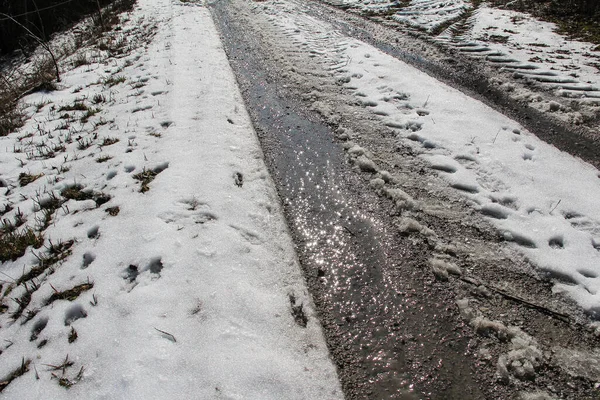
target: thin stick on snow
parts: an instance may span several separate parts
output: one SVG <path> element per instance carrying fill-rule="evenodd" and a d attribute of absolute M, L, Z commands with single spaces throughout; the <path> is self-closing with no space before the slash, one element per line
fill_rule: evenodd
<path fill-rule="evenodd" d="M 430 96 L 429 94 L 424 104 L 423 103 L 423 107 L 426 107 L 428 103 Z"/>
<path fill-rule="evenodd" d="M 561 203 L 562 199 L 559 199 L 559 200 L 555 206 L 550 210 L 549 214 L 550 214 L 557 208 L 560 203 Z"/>
<path fill-rule="evenodd" d="M 500 128 L 497 133 L 492 143 L 494 144 L 496 140 L 499 135 L 500 131 L 501 133 L 502 128 Z"/>
<path fill-rule="evenodd" d="M 163 334 L 168 336 L 168 338 L 174 342 L 176 342 L 176 338 L 171 334 L 167 332 L 166 332 L 154 327 L 154 329 L 158 331 Z"/>

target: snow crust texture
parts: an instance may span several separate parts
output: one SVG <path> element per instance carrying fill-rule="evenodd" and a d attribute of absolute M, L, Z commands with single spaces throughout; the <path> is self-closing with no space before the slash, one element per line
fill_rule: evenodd
<path fill-rule="evenodd" d="M 413 0 L 408 3 L 364 0 L 344 0 L 343 5 L 363 15 L 390 20 L 416 31 L 419 37 L 423 31 L 434 41 L 466 57 L 471 58 L 498 71 L 498 76 L 492 79 L 492 83 L 511 97 L 540 111 L 550 113 L 555 118 L 571 124 L 583 124 L 596 117 L 600 106 L 600 82 L 599 77 L 600 49 L 597 45 L 570 39 L 556 32 L 558 27 L 553 23 L 541 21 L 525 13 L 491 7 L 487 3 L 458 0 Z"/>
<path fill-rule="evenodd" d="M 89 62 L 63 72 L 63 81 L 55 92 L 35 92 L 23 100 L 30 118 L 24 128 L 0 140 L 0 158 L 2 219 L 25 221 L 17 230 L 43 231 L 43 245 L 2 264 L 2 313 L 0 317 L 0 381 L 10 381 L 1 392 L 1 398 L 87 398 L 126 399 L 205 398 L 242 399 L 335 399 L 343 397 L 311 304 L 262 153 L 207 8 L 202 3 L 182 3 L 165 0 L 140 0 L 134 11 L 122 16 L 118 31 L 106 35 L 106 45 L 118 48 L 114 51 L 91 46 L 81 50 Z M 305 327 L 297 323 L 292 312 L 302 314 Z"/>

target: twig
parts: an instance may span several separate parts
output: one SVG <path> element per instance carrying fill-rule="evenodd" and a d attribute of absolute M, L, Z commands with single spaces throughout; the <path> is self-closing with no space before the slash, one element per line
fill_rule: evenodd
<path fill-rule="evenodd" d="M 559 199 L 559 200 L 555 206 L 550 210 L 549 214 L 550 214 L 557 208 L 560 203 L 561 203 L 562 199 Z"/>
<path fill-rule="evenodd" d="M 502 128 L 500 128 L 497 133 L 492 143 L 494 144 L 496 140 L 499 135 L 500 131 L 501 133 Z"/>
<path fill-rule="evenodd" d="M 571 322 L 569 316 L 532 302 L 515 295 L 509 293 L 490 284 L 485 283 L 468 277 L 461 277 L 460 279 L 464 282 L 475 285 L 479 284 L 484 286 L 492 291 L 505 297 L 506 298 L 525 305 L 531 308 L 536 309 L 546 314 L 554 317 L 564 322 L 569 323 Z"/>
<path fill-rule="evenodd" d="M 174 342 L 176 342 L 176 338 L 171 334 L 169 333 L 154 327 L 154 329 L 165 335 L 166 335 Z"/>

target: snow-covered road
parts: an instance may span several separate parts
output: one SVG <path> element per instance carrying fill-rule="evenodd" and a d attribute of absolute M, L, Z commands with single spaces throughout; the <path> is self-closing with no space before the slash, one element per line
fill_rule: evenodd
<path fill-rule="evenodd" d="M 39 92 L 23 98 L 31 117 L 21 130 L 1 139 L 2 205 L 13 207 L 1 217 L 12 221 L 19 212 L 27 222 L 18 230 L 35 226 L 45 211 L 43 198 L 57 198 L 62 204 L 49 211 L 51 223 L 43 232 L 45 247 L 68 243 L 65 259 L 48 266 L 35 259 L 51 252 L 44 247 L 2 264 L 2 305 L 8 308 L 0 316 L 0 378 L 9 382 L 1 393 L 1 398 L 210 399 L 334 399 L 343 397 L 307 292 L 273 185 L 263 161 L 262 153 L 207 8 L 201 3 L 185 4 L 168 0 L 140 0 L 132 13 L 124 14 L 120 30 L 106 36 L 125 42 L 122 55 L 100 50 L 94 44 L 79 51 L 91 61 L 74 69 L 64 63 L 63 81 L 56 92 Z M 86 119 L 83 111 L 69 111 L 75 103 L 96 110 Z M 41 176 L 25 186 L 18 181 L 21 173 Z M 53 154 L 38 154 L 41 145 L 54 148 Z M 51 297 L 77 287 L 73 295 Z M 144 190 L 143 173 L 149 177 Z"/>

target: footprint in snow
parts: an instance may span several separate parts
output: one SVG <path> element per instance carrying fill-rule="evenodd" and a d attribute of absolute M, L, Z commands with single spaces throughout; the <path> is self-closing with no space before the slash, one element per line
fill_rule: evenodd
<path fill-rule="evenodd" d="M 87 237 L 90 239 L 97 239 L 99 236 L 100 235 L 99 230 L 99 226 L 97 225 L 95 226 L 94 226 L 87 231 Z"/>
<path fill-rule="evenodd" d="M 537 248 L 535 242 L 531 239 L 521 234 L 515 232 L 507 231 L 503 234 L 505 240 L 511 242 L 513 242 L 523 247 L 533 249 Z"/>
<path fill-rule="evenodd" d="M 450 186 L 458 190 L 469 193 L 474 194 L 479 192 L 479 188 L 475 185 L 462 182 L 457 182 L 450 185 Z"/>
<path fill-rule="evenodd" d="M 243 183 L 244 179 L 242 173 L 238 172 L 235 172 L 234 175 L 234 182 L 236 186 L 241 187 L 243 186 Z"/>
<path fill-rule="evenodd" d="M 79 304 L 75 304 L 70 307 L 69 307 L 65 313 L 65 317 L 64 322 L 65 326 L 71 325 L 73 322 L 79 319 L 87 317 L 87 313 L 83 307 Z"/>
<path fill-rule="evenodd" d="M 84 269 L 88 267 L 96 258 L 95 254 L 94 254 L 90 252 L 86 252 L 83 256 L 83 260 L 81 269 Z"/>
<path fill-rule="evenodd" d="M 598 276 L 599 275 L 595 272 L 587 270 L 586 270 L 581 269 L 576 271 L 587 278 L 597 278 Z"/>
<path fill-rule="evenodd" d="M 454 173 L 458 170 L 453 165 L 447 164 L 435 164 L 430 166 L 431 169 L 447 173 Z"/>
<path fill-rule="evenodd" d="M 532 161 L 533 159 L 533 154 L 531 153 L 525 153 L 522 155 L 522 159 L 525 161 Z"/>
<path fill-rule="evenodd" d="M 482 207 L 479 211 L 484 215 L 496 219 L 507 219 L 509 215 L 509 210 L 500 205 L 496 204 L 489 204 Z"/>
<path fill-rule="evenodd" d="M 548 243 L 549 247 L 553 248 L 554 249 L 563 249 L 564 247 L 564 239 L 562 235 L 556 235 L 549 239 Z"/>
<path fill-rule="evenodd" d="M 40 333 L 44 330 L 47 325 L 49 318 L 47 317 L 40 317 L 35 323 L 32 328 L 31 332 L 30 341 L 33 341 L 37 339 Z"/>

